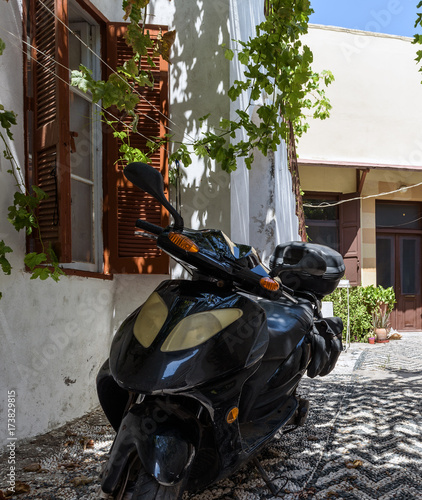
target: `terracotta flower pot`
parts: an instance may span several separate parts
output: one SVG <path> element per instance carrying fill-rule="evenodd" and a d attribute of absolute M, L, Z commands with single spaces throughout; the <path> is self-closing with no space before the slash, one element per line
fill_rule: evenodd
<path fill-rule="evenodd" d="M 369 336 L 368 341 L 370 344 L 374 344 L 375 342 L 375 337 L 370 337 Z"/>
<path fill-rule="evenodd" d="M 376 328 L 375 331 L 376 337 L 376 341 L 379 342 L 386 342 L 388 341 L 387 336 L 387 329 L 385 328 Z"/>

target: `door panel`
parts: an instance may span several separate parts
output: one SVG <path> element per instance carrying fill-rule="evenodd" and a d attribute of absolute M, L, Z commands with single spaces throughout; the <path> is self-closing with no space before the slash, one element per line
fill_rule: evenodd
<path fill-rule="evenodd" d="M 391 286 L 395 287 L 395 240 L 394 236 L 377 236 L 376 253 L 377 283 L 377 284 L 387 288 Z"/>
<path fill-rule="evenodd" d="M 341 199 L 343 200 L 352 198 L 352 200 L 339 206 L 340 228 L 340 252 L 343 257 L 346 269 L 345 276 L 350 282 L 351 285 L 356 286 L 361 284 L 360 255 L 360 249 L 361 245 L 360 238 L 360 199 L 353 199 L 356 195 L 356 193 L 348 195 L 342 196 Z"/>

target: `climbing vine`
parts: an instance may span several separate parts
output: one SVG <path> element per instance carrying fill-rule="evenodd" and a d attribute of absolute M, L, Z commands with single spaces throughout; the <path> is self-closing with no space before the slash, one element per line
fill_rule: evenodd
<path fill-rule="evenodd" d="M 233 51 L 224 44 L 222 48 L 227 59 L 237 57 L 244 67 L 244 79 L 235 81 L 227 93 L 234 103 L 242 93 L 247 93 L 249 100 L 248 108 L 264 94 L 266 101 L 256 110 L 260 121 L 254 122 L 248 110 L 238 109 L 236 120 L 221 119 L 218 130 L 207 130 L 196 140 L 189 143 L 175 144 L 175 152 L 169 157 L 170 164 L 181 162 L 186 167 L 192 163 L 192 155 L 210 158 L 217 161 L 223 170 L 230 172 L 236 170 L 238 158 L 243 158 L 248 169 L 253 165 L 255 148 L 267 156 L 268 150 L 275 150 L 282 140 L 288 142 L 291 122 L 296 137 L 300 137 L 308 128 L 307 113 L 311 110 L 311 117 L 323 119 L 329 116 L 330 104 L 323 87 L 332 82 L 333 76 L 328 70 L 319 74 L 312 71 L 311 66 L 313 56 L 311 50 L 300 41 L 300 37 L 306 33 L 311 9 L 309 0 L 273 0 L 265 2 L 266 20 L 256 27 L 256 36 L 246 41 L 237 41 L 237 50 Z M 106 80 L 93 80 L 91 71 L 83 66 L 77 71 L 72 71 L 72 84 L 87 92 L 91 92 L 95 103 L 102 99 L 103 107 L 115 106 L 133 117 L 132 127 L 136 130 L 137 118 L 134 108 L 139 101 L 139 96 L 133 92 L 133 85 L 153 85 L 149 72 L 140 70 L 140 58 L 145 58 L 152 67 L 154 63 L 148 55 L 148 48 L 168 60 L 171 44 L 174 39 L 174 32 L 166 33 L 153 42 L 145 28 L 145 22 L 149 0 L 126 0 L 122 2 L 126 17 L 130 22 L 126 40 L 135 55 Z M 121 150 L 123 156 L 148 161 L 149 153 L 133 149 L 128 142 L 128 131 L 120 132 L 114 129 L 114 133 L 123 143 Z M 148 145 L 153 150 L 172 139 L 168 135 L 161 138 L 151 138 Z M 246 132 L 247 140 L 236 140 L 238 130 Z M 107 120 L 112 127 L 116 122 Z"/>
<path fill-rule="evenodd" d="M 230 99 L 234 102 L 244 93 L 249 101 L 247 109 L 237 109 L 235 120 L 221 119 L 217 129 L 204 131 L 198 139 L 188 143 L 174 143 L 174 151 L 169 160 L 170 164 L 182 164 L 187 168 L 192 162 L 192 156 L 207 157 L 216 161 L 227 173 L 236 170 L 239 159 L 244 159 L 247 168 L 251 168 L 254 160 L 254 151 L 259 150 L 265 155 L 271 150 L 275 150 L 282 140 L 288 143 L 292 127 L 295 137 L 300 137 L 308 128 L 307 117 L 327 118 L 331 107 L 323 87 L 332 83 L 333 75 L 328 71 L 314 73 L 311 67 L 313 56 L 311 50 L 299 40 L 307 32 L 309 17 L 312 12 L 309 0 L 265 0 L 266 19 L 256 27 L 256 36 L 246 41 L 237 41 L 235 51 L 227 47 L 228 39 L 221 49 L 227 59 L 238 58 L 244 69 L 243 78 L 234 82 L 228 93 Z M 120 154 L 125 161 L 149 161 L 150 153 L 172 141 L 172 137 L 167 134 L 160 138 L 152 137 L 147 144 L 148 151 L 142 151 L 130 145 L 130 132 L 137 129 L 139 115 L 134 111 L 141 97 L 132 89 L 134 85 L 141 87 L 154 85 L 151 71 L 143 69 L 141 62 L 146 61 L 150 67 L 154 67 L 153 57 L 158 55 L 167 60 L 176 34 L 172 32 L 161 34 L 154 41 L 146 28 L 147 11 L 150 0 L 123 0 L 124 19 L 129 23 L 125 41 L 133 50 L 134 55 L 105 80 L 94 80 L 91 70 L 83 66 L 76 71 L 72 71 L 71 84 L 86 92 L 90 92 L 95 103 L 101 102 L 104 110 L 113 106 L 132 117 L 131 127 L 121 130 L 117 128 L 116 121 L 109 118 L 109 114 L 103 112 L 103 117 L 121 143 Z M 43 249 L 40 253 L 33 252 L 25 255 L 25 263 L 32 272 L 31 278 L 45 279 L 51 277 L 57 281 L 63 272 L 52 249 L 43 245 L 36 215 L 37 206 L 47 195 L 38 187 L 32 186 L 30 191 L 26 188 L 22 173 L 8 145 L 8 140 L 14 140 L 10 128 L 16 124 L 16 114 L 0 105 L 0 139 L 4 145 L 4 158 L 11 163 L 9 172 L 14 176 L 17 188 L 13 203 L 9 208 L 8 219 L 17 231 L 25 230 L 28 235 L 35 231 Z M 3 273 L 10 274 L 11 266 L 7 257 L 13 250 L 2 240 L 0 244 L 0 263 Z M 257 109 L 258 120 L 253 120 L 249 108 L 258 100 L 264 101 Z M 246 135 L 246 140 L 237 140 L 239 130 Z M 0 39 L 0 56 L 5 48 L 4 42 Z"/>

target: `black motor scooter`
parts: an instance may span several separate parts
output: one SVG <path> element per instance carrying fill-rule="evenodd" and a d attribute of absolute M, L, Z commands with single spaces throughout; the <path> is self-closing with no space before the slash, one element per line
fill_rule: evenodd
<path fill-rule="evenodd" d="M 146 164 L 132 162 L 123 172 L 131 182 L 157 199 L 173 216 L 174 224 L 164 229 L 140 219 L 135 223 L 145 236 L 156 238 L 156 245 L 192 271 L 193 280 L 166 280 L 121 325 L 113 340 L 109 358 L 102 367 L 97 378 L 98 395 L 104 412 L 117 433 L 102 475 L 98 498 L 123 500 L 180 499 L 184 491 L 198 491 L 230 475 L 257 455 L 277 432 L 285 432 L 303 424 L 307 416 L 309 403 L 295 392 L 305 372 L 312 377 L 329 373 L 334 367 L 342 348 L 341 337 L 343 326 L 339 318 L 321 318 L 321 298 L 335 289 L 344 272 L 344 264 L 340 255 L 329 248 L 313 244 L 290 242 L 277 247 L 270 262 L 271 270 L 265 267 L 252 247 L 234 243 L 220 230 L 193 230 L 184 228 L 183 219 L 164 197 L 162 174 Z"/>

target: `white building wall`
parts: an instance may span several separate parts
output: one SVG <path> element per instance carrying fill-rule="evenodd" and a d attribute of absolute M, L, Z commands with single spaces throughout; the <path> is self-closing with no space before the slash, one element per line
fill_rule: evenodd
<path fill-rule="evenodd" d="M 314 53 L 314 70 L 330 69 L 334 74 L 336 80 L 326 90 L 333 106 L 330 119 L 324 121 L 312 120 L 309 132 L 300 139 L 298 151 L 301 159 L 374 163 L 392 165 L 411 165 L 422 166 L 422 119 L 421 78 L 415 60 L 417 48 L 409 38 L 313 25 L 304 39 Z"/>

